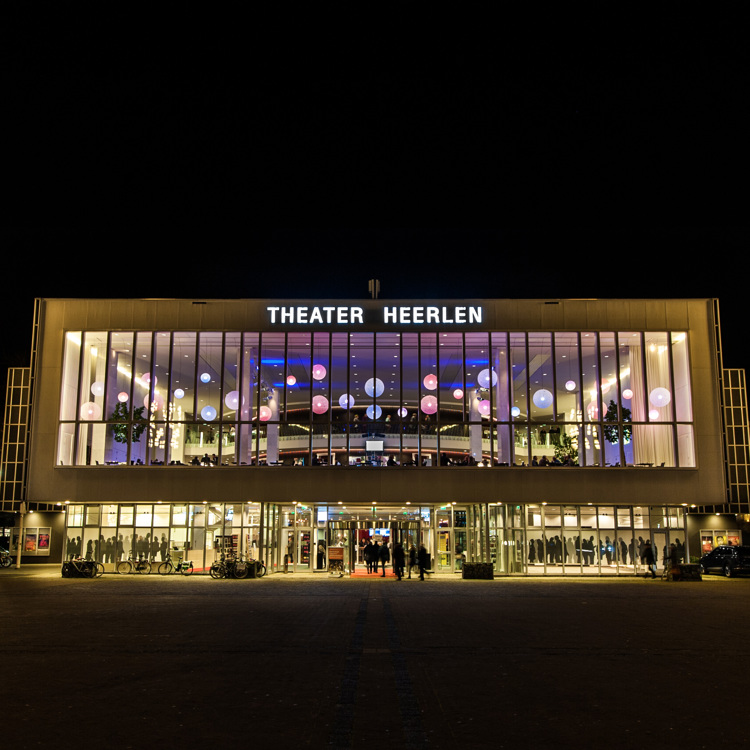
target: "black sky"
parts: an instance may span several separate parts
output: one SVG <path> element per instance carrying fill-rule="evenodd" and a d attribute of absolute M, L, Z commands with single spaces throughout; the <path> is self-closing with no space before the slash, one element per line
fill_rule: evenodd
<path fill-rule="evenodd" d="M 730 13 L 715 17 L 670 4 L 664 17 L 567 20 L 575 34 L 554 25 L 552 44 L 538 25 L 496 27 L 484 19 L 443 18 L 439 34 L 400 15 L 397 23 L 354 24 L 344 33 L 331 22 L 324 34 L 292 34 L 291 25 L 223 27 L 221 34 L 183 35 L 144 23 L 135 34 L 39 35 L 40 23 L 13 28 L 4 94 L 7 198 L 0 247 L 11 266 L 3 277 L 6 312 L 2 367 L 27 361 L 33 297 L 367 298 L 367 279 L 380 278 L 382 298 L 718 297 L 721 301 L 726 366 L 750 366 L 743 340 L 748 238 L 744 189 L 747 160 L 747 45 Z"/>

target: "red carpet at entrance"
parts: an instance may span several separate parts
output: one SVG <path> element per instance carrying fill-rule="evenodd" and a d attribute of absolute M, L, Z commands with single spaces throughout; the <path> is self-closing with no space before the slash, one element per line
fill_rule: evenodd
<path fill-rule="evenodd" d="M 363 578 L 371 578 L 382 577 L 382 570 L 378 571 L 378 573 L 368 573 L 366 569 L 355 568 L 355 570 L 350 577 Z M 392 569 L 386 569 L 386 578 L 396 578 L 395 574 Z"/>

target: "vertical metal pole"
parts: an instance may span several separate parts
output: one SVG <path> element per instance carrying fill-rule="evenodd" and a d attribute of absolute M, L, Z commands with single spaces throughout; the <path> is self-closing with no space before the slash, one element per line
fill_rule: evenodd
<path fill-rule="evenodd" d="M 19 533 L 17 545 L 16 568 L 20 570 L 23 544 L 24 521 L 26 512 L 26 502 L 21 502 L 19 507 L 20 515 L 20 520 Z"/>

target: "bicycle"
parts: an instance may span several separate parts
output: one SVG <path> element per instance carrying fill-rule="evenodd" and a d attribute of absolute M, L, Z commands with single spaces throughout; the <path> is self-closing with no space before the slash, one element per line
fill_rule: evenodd
<path fill-rule="evenodd" d="M 151 571 L 151 564 L 149 560 L 140 556 L 138 559 L 133 559 L 132 555 L 127 558 L 129 559 L 118 562 L 116 569 L 119 574 L 129 574 L 135 572 L 143 574 L 149 574 Z"/>
<path fill-rule="evenodd" d="M 158 573 L 161 575 L 168 575 L 174 572 L 179 573 L 185 576 L 190 576 L 193 572 L 193 561 L 185 562 L 181 557 L 176 564 L 172 561 L 170 554 L 168 552 L 166 561 L 162 562 L 158 567 Z"/>
<path fill-rule="evenodd" d="M 222 553 L 219 561 L 215 561 L 211 566 L 209 570 L 209 575 L 215 579 L 230 578 L 245 579 L 249 574 L 249 566 L 247 562 L 243 560 L 239 560 L 233 555 L 226 556 Z"/>
<path fill-rule="evenodd" d="M 260 578 L 264 576 L 267 571 L 266 566 L 263 560 L 256 560 L 249 556 L 247 558 L 247 563 L 249 566 L 256 565 L 256 577 Z"/>
<path fill-rule="evenodd" d="M 12 566 L 12 558 L 9 552 L 3 549 L 4 550 L 0 550 L 0 568 L 6 568 Z"/>
<path fill-rule="evenodd" d="M 62 577 L 68 578 L 73 577 L 98 578 L 102 576 L 104 572 L 104 568 L 103 564 L 95 561 L 73 556 L 69 561 L 63 563 L 61 573 Z"/>

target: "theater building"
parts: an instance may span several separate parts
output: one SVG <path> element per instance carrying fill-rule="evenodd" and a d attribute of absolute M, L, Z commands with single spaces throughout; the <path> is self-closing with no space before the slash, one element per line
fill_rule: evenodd
<path fill-rule="evenodd" d="M 640 546 L 651 539 L 660 562 L 672 542 L 685 560 L 701 551 L 686 538 L 688 509 L 727 506 L 718 307 L 713 299 L 627 300 L 322 300 L 38 299 L 31 374 L 26 496 L 36 513 L 25 514 L 23 551 L 56 562 L 73 554 L 95 557 L 110 571 L 127 555 L 184 556 L 202 571 L 227 549 L 265 561 L 269 571 L 327 573 L 331 548 L 342 548 L 347 572 L 358 574 L 363 568 L 363 547 L 368 540 L 427 547 L 435 573 L 458 574 L 467 562 L 491 563 L 495 575 L 632 575 L 638 572 Z"/>

